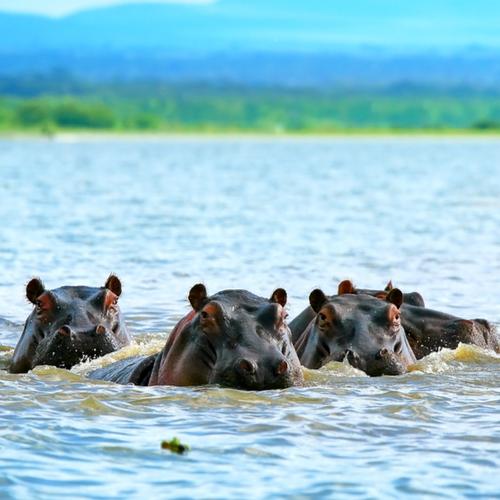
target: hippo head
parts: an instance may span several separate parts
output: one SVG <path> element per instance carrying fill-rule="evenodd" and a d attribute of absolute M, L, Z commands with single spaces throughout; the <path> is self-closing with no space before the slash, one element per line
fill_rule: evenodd
<path fill-rule="evenodd" d="M 244 290 L 226 290 L 208 297 L 205 285 L 197 284 L 190 290 L 189 299 L 194 311 L 187 323 L 172 345 L 165 363 L 169 373 L 168 377 L 160 377 L 160 383 L 168 383 L 178 385 L 218 384 L 230 387 L 251 390 L 286 388 L 302 381 L 302 373 L 299 360 L 291 342 L 291 334 L 286 322 L 285 306 L 287 298 L 286 290 L 277 289 L 268 300 Z"/>
<path fill-rule="evenodd" d="M 318 368 L 330 361 L 342 361 L 346 358 L 350 364 L 371 376 L 386 375 L 395 375 L 405 373 L 409 365 L 415 362 L 415 358 L 408 343 L 404 330 L 401 325 L 400 310 L 404 294 L 398 289 L 393 289 L 387 295 L 387 300 L 383 301 L 368 295 L 356 295 L 349 293 L 327 298 L 321 290 L 317 289 L 310 294 L 309 301 L 316 316 L 302 336 L 296 344 L 298 354 L 303 365 L 309 368 Z"/>
<path fill-rule="evenodd" d="M 39 278 L 33 278 L 26 287 L 26 296 L 35 307 L 26 322 L 23 333 L 16 347 L 9 371 L 17 373 L 27 371 L 38 365 L 53 365 L 58 367 L 69 368 L 87 358 L 93 358 L 110 353 L 127 344 L 130 339 L 117 302 L 122 289 L 120 280 L 112 274 L 107 280 L 104 287 L 96 288 L 81 286 L 67 286 L 47 291 Z"/>

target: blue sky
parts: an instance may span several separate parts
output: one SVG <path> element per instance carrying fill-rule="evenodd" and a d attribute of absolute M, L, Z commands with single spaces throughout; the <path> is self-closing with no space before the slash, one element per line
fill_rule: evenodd
<path fill-rule="evenodd" d="M 88 8 L 92 8 L 127 3 L 132 3 L 130 0 L 128 2 L 121 0 L 19 0 L 15 1 L 11 0 L 0 0 L 0 10 L 7 11 L 28 13 L 43 14 L 51 16 L 60 16 L 68 14 Z M 209 3 L 214 0 L 148 0 L 147 3 L 179 3 L 196 4 Z M 139 0 L 133 3 L 144 3 Z"/>
<path fill-rule="evenodd" d="M 57 0 L 0 0 L 0 10 L 6 11 L 42 14 L 58 17 L 91 8 L 127 3 L 214 4 L 221 9 L 240 13 L 245 25 L 240 28 L 245 29 L 249 19 L 255 20 L 254 25 L 265 31 L 269 19 L 273 21 L 272 30 L 287 30 L 294 26 L 296 40 L 304 39 L 331 40 L 342 43 L 362 43 L 388 45 L 448 47 L 477 45 L 495 47 L 500 47 L 500 0 L 270 0 Z"/>

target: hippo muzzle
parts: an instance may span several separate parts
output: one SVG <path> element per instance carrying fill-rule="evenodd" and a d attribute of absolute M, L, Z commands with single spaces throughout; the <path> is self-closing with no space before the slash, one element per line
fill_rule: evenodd
<path fill-rule="evenodd" d="M 248 390 L 283 389 L 295 385 L 300 378 L 300 374 L 293 368 L 291 363 L 284 356 L 280 355 L 271 359 L 267 358 L 256 360 L 249 357 L 242 357 L 238 359 L 231 365 L 219 373 L 215 374 L 214 382 L 223 385 Z"/>
<path fill-rule="evenodd" d="M 353 367 L 363 371 L 369 376 L 398 375 L 406 373 L 407 371 L 408 364 L 402 356 L 390 351 L 385 347 L 373 356 L 366 356 L 360 357 L 354 350 L 346 350 L 344 357 L 349 363 Z"/>
<path fill-rule="evenodd" d="M 121 347 L 112 332 L 102 325 L 87 331 L 81 332 L 76 332 L 69 325 L 64 325 L 51 335 L 43 339 L 37 347 L 33 361 L 33 365 L 51 365 L 62 368 L 68 369 L 86 359 L 91 359 L 105 355 L 115 351 Z"/>
<path fill-rule="evenodd" d="M 26 296 L 34 307 L 26 321 L 23 332 L 16 346 L 9 369 L 13 373 L 26 372 L 38 365 L 52 365 L 69 369 L 83 360 L 108 354 L 130 343 L 130 337 L 118 305 L 118 299 L 122 291 L 121 281 L 112 274 L 103 287 L 66 286 L 51 290 L 46 290 L 40 279 L 34 278 L 26 285 Z"/>

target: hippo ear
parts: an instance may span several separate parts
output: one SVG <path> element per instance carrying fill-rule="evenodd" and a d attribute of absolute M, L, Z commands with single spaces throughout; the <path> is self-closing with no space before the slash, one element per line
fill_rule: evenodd
<path fill-rule="evenodd" d="M 338 295 L 349 294 L 356 294 L 356 290 L 353 284 L 350 280 L 343 280 L 338 286 Z"/>
<path fill-rule="evenodd" d="M 118 297 L 121 295 L 122 291 L 122 285 L 120 279 L 115 275 L 111 274 L 108 278 L 104 286 Z"/>
<path fill-rule="evenodd" d="M 203 306 L 207 298 L 207 292 L 206 287 L 202 284 L 195 284 L 191 289 L 188 296 L 189 301 L 191 305 L 195 311 L 199 311 Z"/>
<path fill-rule="evenodd" d="M 386 301 L 391 303 L 395 305 L 398 309 L 400 308 L 403 302 L 403 294 L 401 290 L 397 288 L 394 288 L 387 294 Z"/>
<path fill-rule="evenodd" d="M 315 312 L 319 312 L 324 303 L 328 300 L 323 291 L 319 289 L 314 289 L 309 296 L 309 301 L 310 305 Z"/>
<path fill-rule="evenodd" d="M 272 294 L 270 299 L 270 302 L 280 304 L 284 308 L 287 302 L 287 294 L 286 290 L 282 288 L 277 288 Z"/>
<path fill-rule="evenodd" d="M 42 282 L 39 278 L 34 278 L 30 280 L 26 287 L 26 295 L 28 299 L 31 303 L 36 304 L 37 298 L 45 292 L 45 288 Z"/>
<path fill-rule="evenodd" d="M 391 279 L 387 284 L 384 290 L 386 292 L 390 292 L 394 287 Z"/>

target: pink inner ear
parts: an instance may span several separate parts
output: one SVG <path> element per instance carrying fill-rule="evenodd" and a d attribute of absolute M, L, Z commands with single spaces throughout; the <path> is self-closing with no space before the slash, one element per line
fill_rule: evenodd
<path fill-rule="evenodd" d="M 51 310 L 55 306 L 55 302 L 50 292 L 46 292 L 36 298 L 36 301 L 39 308 L 45 311 Z"/>
<path fill-rule="evenodd" d="M 104 302 L 104 310 L 108 310 L 109 308 L 117 303 L 118 297 L 118 296 L 108 289 L 105 293 Z"/>
<path fill-rule="evenodd" d="M 395 322 L 395 318 L 400 315 L 400 312 L 398 308 L 394 305 L 390 305 L 388 310 L 387 312 L 389 321 L 393 322 L 394 320 Z"/>
<path fill-rule="evenodd" d="M 279 327 L 284 324 L 285 320 L 286 320 L 287 314 L 286 310 L 282 305 L 278 304 L 276 305 L 277 309 L 276 322 L 276 326 Z"/>
<path fill-rule="evenodd" d="M 209 303 L 203 307 L 203 308 L 200 312 L 200 324 L 205 334 L 214 335 L 220 333 L 219 317 L 221 312 L 219 306 L 215 303 Z"/>
<path fill-rule="evenodd" d="M 202 311 L 209 315 L 209 316 L 213 317 L 219 314 L 219 307 L 214 303 L 209 303 L 204 307 Z"/>

